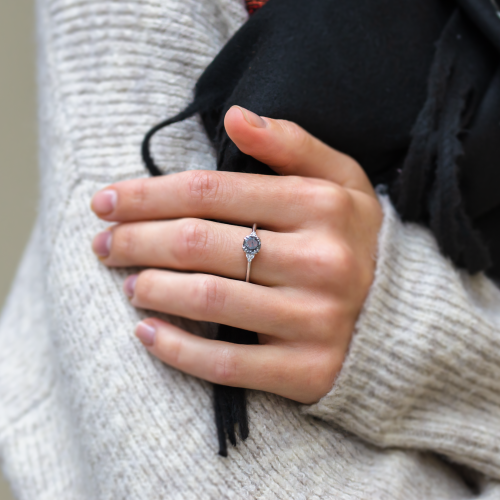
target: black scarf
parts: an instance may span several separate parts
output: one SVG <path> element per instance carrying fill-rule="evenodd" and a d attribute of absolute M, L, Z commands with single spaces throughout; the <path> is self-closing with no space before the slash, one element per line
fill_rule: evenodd
<path fill-rule="evenodd" d="M 145 165 L 153 176 L 163 174 L 150 157 L 150 139 L 159 129 L 199 113 L 207 133 L 217 152 L 218 170 L 274 174 L 267 166 L 240 152 L 224 131 L 223 121 L 226 111 L 233 105 L 240 105 L 260 115 L 293 121 L 329 145 L 355 158 L 365 170 L 374 185 L 382 183 L 388 185 L 392 200 L 403 220 L 419 222 L 432 230 L 442 251 L 455 265 L 472 273 L 485 271 L 493 278 L 500 279 L 500 20 L 494 0 L 307 0 L 271 0 L 236 33 L 206 70 L 196 84 L 194 101 L 184 111 L 154 127 L 145 137 L 142 152 Z M 249 436 L 244 389 L 215 386 L 215 410 L 221 455 L 227 456 L 226 434 L 232 444 L 236 445 L 235 424 L 239 424 L 240 437 Z M 218 334 L 220 340 L 241 343 L 257 343 L 256 334 L 221 325 Z"/>

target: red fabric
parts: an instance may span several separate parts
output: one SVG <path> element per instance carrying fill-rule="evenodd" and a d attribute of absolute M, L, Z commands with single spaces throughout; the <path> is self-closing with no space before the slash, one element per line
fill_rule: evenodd
<path fill-rule="evenodd" d="M 246 2 L 246 7 L 250 15 L 267 3 L 268 0 L 245 0 Z"/>

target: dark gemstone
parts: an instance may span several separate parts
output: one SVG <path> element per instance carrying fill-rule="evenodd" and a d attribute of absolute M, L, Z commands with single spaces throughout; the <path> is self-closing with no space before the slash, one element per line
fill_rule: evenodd
<path fill-rule="evenodd" d="M 245 252 L 255 253 L 259 251 L 261 243 L 258 237 L 253 235 L 248 235 L 244 240 L 243 248 Z"/>
<path fill-rule="evenodd" d="M 257 248 L 258 246 L 258 241 L 254 238 L 252 237 L 247 240 L 246 245 L 250 250 L 253 250 Z"/>

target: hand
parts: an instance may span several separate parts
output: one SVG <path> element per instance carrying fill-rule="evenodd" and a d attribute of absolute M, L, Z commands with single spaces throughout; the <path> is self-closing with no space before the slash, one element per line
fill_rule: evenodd
<path fill-rule="evenodd" d="M 268 391 L 307 404 L 316 402 L 330 390 L 344 360 L 354 327 L 374 277 L 377 237 L 382 221 L 382 211 L 372 186 L 360 166 L 351 158 L 327 146 L 291 122 L 262 118 L 242 108 L 232 107 L 225 117 L 226 131 L 240 150 L 267 164 L 282 176 L 272 176 L 210 171 L 189 171 L 164 177 L 126 181 L 114 184 L 94 196 L 91 207 L 100 218 L 119 223 L 96 237 L 92 247 L 104 264 L 111 267 L 142 266 L 150 268 L 126 280 L 124 287 L 134 306 L 203 321 L 222 323 L 258 333 L 260 345 L 239 345 L 201 338 L 153 317 L 138 324 L 136 333 L 150 353 L 177 369 L 218 384 Z M 252 263 L 251 283 L 245 283 L 246 258 L 241 246 L 254 222 L 263 247 Z M 221 220 L 235 225 L 212 222 L 206 219 Z"/>

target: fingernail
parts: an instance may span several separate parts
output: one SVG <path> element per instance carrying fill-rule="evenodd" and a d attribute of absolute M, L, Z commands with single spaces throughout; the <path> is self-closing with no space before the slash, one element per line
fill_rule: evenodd
<path fill-rule="evenodd" d="M 156 329 L 148 324 L 143 322 L 139 322 L 136 327 L 135 334 L 142 343 L 143 345 L 148 346 L 153 346 L 155 341 Z"/>
<path fill-rule="evenodd" d="M 97 193 L 93 198 L 91 203 L 91 207 L 94 212 L 98 215 L 107 215 L 114 211 L 116 207 L 117 199 L 117 192 L 114 190 L 107 189 Z"/>
<path fill-rule="evenodd" d="M 138 276 L 139 275 L 130 275 L 125 281 L 123 287 L 125 293 L 129 298 L 133 298 L 135 292 L 135 288 Z"/>
<path fill-rule="evenodd" d="M 94 239 L 92 244 L 92 248 L 95 254 L 101 258 L 108 257 L 110 253 L 112 240 L 112 235 L 111 231 L 105 231 L 98 234 Z"/>
<path fill-rule="evenodd" d="M 246 121 L 252 126 L 259 128 L 265 128 L 267 127 L 267 123 L 263 118 L 249 110 L 246 109 L 239 106 L 235 106 L 240 109 Z"/>

